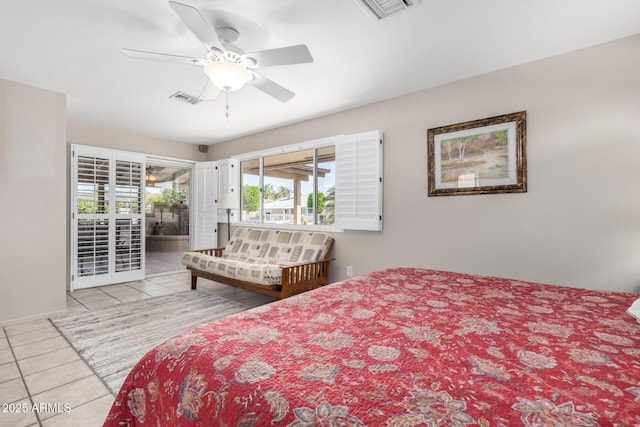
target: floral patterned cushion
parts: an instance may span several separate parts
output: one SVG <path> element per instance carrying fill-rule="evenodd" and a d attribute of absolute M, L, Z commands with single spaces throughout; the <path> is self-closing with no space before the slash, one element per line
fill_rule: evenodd
<path fill-rule="evenodd" d="M 318 232 L 262 229 L 238 227 L 225 247 L 222 257 L 218 258 L 195 252 L 186 252 L 183 256 L 181 264 L 222 276 L 265 285 L 281 285 L 281 267 L 296 264 L 321 260 L 327 257 L 333 238 L 327 234 Z"/>

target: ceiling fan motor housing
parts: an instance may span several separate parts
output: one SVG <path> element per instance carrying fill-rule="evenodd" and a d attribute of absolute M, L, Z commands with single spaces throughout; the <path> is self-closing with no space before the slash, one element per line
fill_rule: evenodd
<path fill-rule="evenodd" d="M 219 40 L 223 43 L 231 45 L 235 44 L 239 38 L 239 32 L 231 27 L 220 27 L 216 29 Z"/>

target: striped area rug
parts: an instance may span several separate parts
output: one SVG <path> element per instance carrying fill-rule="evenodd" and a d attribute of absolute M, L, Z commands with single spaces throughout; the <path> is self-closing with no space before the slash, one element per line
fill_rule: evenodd
<path fill-rule="evenodd" d="M 140 358 L 155 346 L 176 335 L 202 324 L 248 309 L 245 305 L 225 298 L 195 290 L 120 304 L 99 310 L 54 317 L 50 318 L 51 321 L 112 392 L 116 394 L 131 369 Z"/>

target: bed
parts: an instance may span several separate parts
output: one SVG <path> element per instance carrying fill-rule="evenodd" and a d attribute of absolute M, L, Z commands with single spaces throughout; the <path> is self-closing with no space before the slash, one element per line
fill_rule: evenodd
<path fill-rule="evenodd" d="M 419 426 L 640 426 L 640 324 L 625 311 L 639 296 L 413 268 L 393 268 L 372 273 L 317 289 L 206 324 L 169 340 L 149 352 L 131 372 L 116 397 L 104 426 L 140 425 L 161 426 Z"/>

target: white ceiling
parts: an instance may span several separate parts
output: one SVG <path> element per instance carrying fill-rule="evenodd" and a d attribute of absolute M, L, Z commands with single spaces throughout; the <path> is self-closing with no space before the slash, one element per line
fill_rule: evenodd
<path fill-rule="evenodd" d="M 306 43 L 314 57 L 313 63 L 261 69 L 262 74 L 298 94 L 285 104 L 250 86 L 229 95 L 230 118 L 226 119 L 224 95 L 213 101 L 191 105 L 167 98 L 179 90 L 198 96 L 207 81 L 201 67 L 137 60 L 124 57 L 121 47 L 204 58 L 205 49 L 164 0 L 0 0 L 0 77 L 67 94 L 69 119 L 94 123 L 156 137 L 192 143 L 213 143 L 446 83 L 506 67 L 640 33 L 640 0 L 422 0 L 418 5 L 377 23 L 352 0 L 180 0 L 200 9 L 213 26 L 232 26 L 241 33 L 237 46 L 248 52 Z"/>

